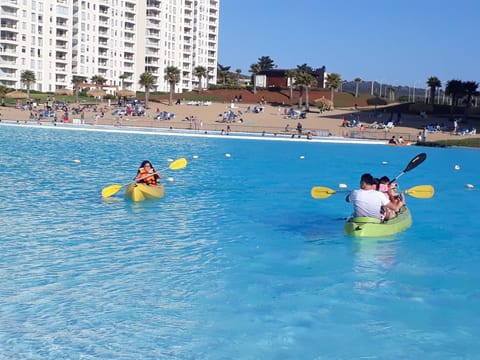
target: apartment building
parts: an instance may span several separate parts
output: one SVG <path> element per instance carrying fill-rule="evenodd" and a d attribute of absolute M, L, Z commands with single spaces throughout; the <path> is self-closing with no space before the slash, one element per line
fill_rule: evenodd
<path fill-rule="evenodd" d="M 137 91 L 142 89 L 138 82 L 141 74 L 148 71 L 157 79 L 153 91 L 169 91 L 164 71 L 167 66 L 174 66 L 180 69 L 180 80 L 176 88 L 177 92 L 189 91 L 200 86 L 198 79 L 193 74 L 195 66 L 203 66 L 209 71 L 208 83 L 216 83 L 218 48 L 219 0 L 0 0 L 0 85 L 18 89 L 22 88 L 20 77 L 24 69 L 35 72 L 36 82 L 30 89 L 46 92 L 54 92 L 60 88 L 73 88 L 73 76 L 81 76 L 89 80 L 96 75 L 104 77 L 110 89 L 120 88 Z M 200 85 L 205 88 L 207 79 Z"/>

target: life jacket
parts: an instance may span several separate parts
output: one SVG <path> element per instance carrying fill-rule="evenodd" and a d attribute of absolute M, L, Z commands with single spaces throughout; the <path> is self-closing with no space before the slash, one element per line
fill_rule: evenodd
<path fill-rule="evenodd" d="M 157 185 L 157 181 L 156 181 L 158 176 L 157 174 L 153 174 L 150 176 L 147 175 L 149 174 L 144 168 L 140 168 L 138 178 L 144 178 L 136 181 L 139 183 L 144 183 L 150 186 L 154 186 Z"/>

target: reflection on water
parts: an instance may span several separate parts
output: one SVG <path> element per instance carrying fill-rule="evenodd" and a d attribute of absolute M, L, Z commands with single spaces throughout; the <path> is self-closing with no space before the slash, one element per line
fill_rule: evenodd
<path fill-rule="evenodd" d="M 369 293 L 387 285 L 388 281 L 385 276 L 395 263 L 396 259 L 397 243 L 393 240 L 366 238 L 359 238 L 354 240 L 354 251 L 355 253 L 353 266 L 353 270 L 357 277 L 354 287 L 356 291 L 363 293 Z"/>

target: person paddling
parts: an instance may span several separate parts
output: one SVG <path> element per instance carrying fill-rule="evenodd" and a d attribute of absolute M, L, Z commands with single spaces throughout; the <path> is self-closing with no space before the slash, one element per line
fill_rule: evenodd
<path fill-rule="evenodd" d="M 353 202 L 354 210 L 353 217 L 368 217 L 382 220 L 382 215 L 381 211 L 382 207 L 390 209 L 394 211 L 396 210 L 396 206 L 381 192 L 374 189 L 375 179 L 371 174 L 362 174 L 360 181 L 360 189 L 357 189 L 350 193 L 346 198 L 346 202 Z"/>
<path fill-rule="evenodd" d="M 155 186 L 159 183 L 156 181 L 162 178 L 162 177 L 160 173 L 156 171 L 150 161 L 146 160 L 144 160 L 141 164 L 134 179 L 134 181 L 138 183 L 142 183 L 146 184 L 150 186 Z"/>

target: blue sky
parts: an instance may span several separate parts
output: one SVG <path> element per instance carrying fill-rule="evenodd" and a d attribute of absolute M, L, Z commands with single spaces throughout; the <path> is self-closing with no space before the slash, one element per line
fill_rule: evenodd
<path fill-rule="evenodd" d="M 279 68 L 292 68 L 305 63 L 315 68 L 325 65 L 328 72 L 340 73 L 342 80 L 352 80 L 357 77 L 367 81 L 374 80 L 387 84 L 423 87 L 430 76 L 437 76 L 445 87 L 446 82 L 453 79 L 480 82 L 480 1 L 474 0 L 363 0 L 298 0 L 294 1 L 270 0 L 220 0 L 219 63 L 225 66 L 231 66 L 231 72 L 241 68 L 243 74 L 249 74 L 248 70 L 251 64 L 256 63 L 261 56 L 270 56 Z"/>

